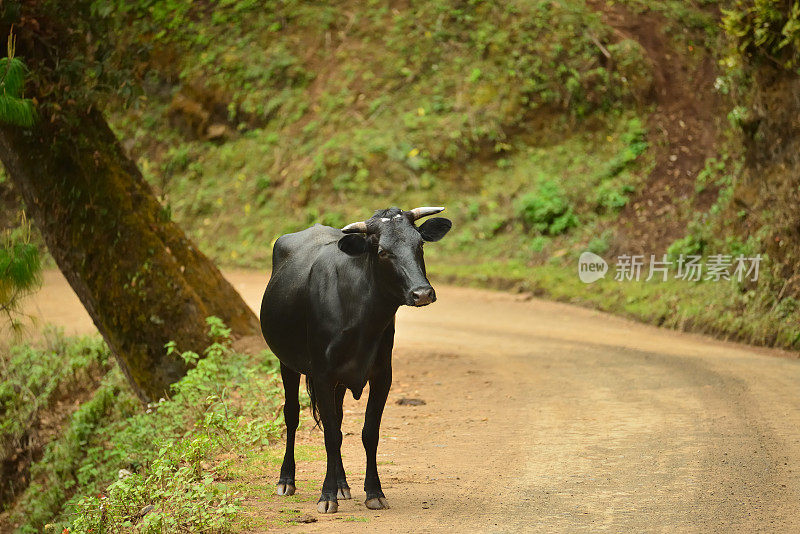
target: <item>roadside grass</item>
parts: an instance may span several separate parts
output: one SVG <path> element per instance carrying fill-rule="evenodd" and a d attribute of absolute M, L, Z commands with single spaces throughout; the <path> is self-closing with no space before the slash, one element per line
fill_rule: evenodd
<path fill-rule="evenodd" d="M 335 204 L 326 194 L 311 198 L 303 207 L 295 208 L 284 199 L 266 201 L 261 207 L 248 201 L 254 193 L 242 179 L 222 180 L 223 176 L 235 176 L 240 164 L 249 159 L 248 150 L 236 148 L 239 143 L 250 144 L 250 140 L 231 141 L 232 160 L 220 153 L 220 147 L 208 146 L 204 154 L 206 169 L 203 176 L 184 174 L 173 176 L 166 198 L 181 198 L 172 205 L 174 218 L 186 228 L 202 249 L 225 265 L 263 269 L 270 262 L 271 244 L 280 234 L 299 230 L 317 222 L 335 226 L 369 217 L 373 209 L 397 205 L 407 208 L 441 202 L 448 207 L 447 215 L 453 218 L 460 232 L 456 240 L 447 239 L 435 245 L 449 251 L 473 245 L 475 240 L 498 240 L 512 250 L 516 244 L 522 256 L 531 245 L 541 253 L 555 237 L 569 232 L 593 233 L 595 224 L 610 222 L 625 204 L 651 163 L 643 140 L 644 130 L 639 119 L 631 114 L 620 114 L 596 125 L 596 130 L 561 135 L 544 147 L 521 142 L 515 151 L 500 161 L 475 162 L 464 172 L 477 177 L 469 183 L 440 180 L 425 189 L 416 188 L 398 189 L 383 193 L 352 192 Z M 549 224 L 544 236 L 528 232 L 526 226 L 539 224 L 525 216 L 525 198 L 543 198 L 546 219 L 549 204 L 561 202 L 573 217 L 573 224 L 557 229 Z M 198 214 L 192 210 L 204 203 L 199 197 L 211 199 L 209 211 Z"/>
<path fill-rule="evenodd" d="M 266 351 L 256 355 L 239 354 L 230 349 L 229 331 L 218 319 L 209 318 L 210 344 L 203 359 L 190 352 L 182 355 L 197 365 L 174 387 L 172 397 L 144 406 L 135 398 L 118 368 L 111 369 L 91 397 L 71 415 L 61 433 L 46 446 L 41 459 L 32 465 L 30 484 L 14 503 L 3 522 L 21 532 L 115 532 L 126 531 L 149 532 L 200 531 L 223 532 L 231 530 L 231 520 L 241 511 L 246 486 L 223 482 L 247 474 L 231 459 L 240 457 L 262 464 L 274 463 L 278 453 L 270 450 L 271 444 L 279 440 L 282 430 L 281 394 L 276 359 Z M 64 346 L 85 347 L 89 341 L 63 339 Z M 101 341 L 90 341 L 107 359 L 108 353 Z M 262 490 L 274 492 L 271 475 Z M 319 452 L 301 450 L 301 455 L 314 458 Z"/>
<path fill-rule="evenodd" d="M 2 462 L 2 508 L 17 502 L 25 505 L 27 497 L 19 495 L 32 476 L 36 477 L 40 469 L 35 461 L 43 455 L 45 445 L 58 437 L 63 426 L 72 416 L 77 404 L 89 400 L 103 378 L 113 366 L 113 360 L 101 339 L 91 337 L 67 338 L 57 329 L 46 327 L 43 332 L 43 341 L 39 346 L 15 345 L 0 351 L 0 458 Z M 46 516 L 65 495 L 52 485 L 49 492 L 28 509 L 30 516 Z M 5 516 L 0 516 L 0 530 L 3 530 Z"/>
<path fill-rule="evenodd" d="M 621 315 L 658 326 L 707 334 L 728 340 L 750 343 L 755 345 L 784 347 L 797 350 L 800 346 L 800 327 L 796 319 L 797 306 L 792 302 L 782 304 L 774 298 L 775 292 L 764 287 L 769 284 L 769 272 L 763 273 L 760 286 L 749 288 L 734 281 L 710 281 L 692 282 L 670 279 L 665 282 L 658 280 L 646 281 L 646 268 L 641 281 L 614 281 L 613 264 L 604 278 L 591 284 L 584 284 L 577 276 L 578 257 L 575 253 L 545 264 L 532 267 L 521 261 L 479 261 L 463 258 L 461 263 L 429 261 L 429 271 L 433 279 L 480 287 L 486 287 L 523 292 L 560 301 L 584 306 Z"/>
<path fill-rule="evenodd" d="M 266 449 L 242 454 L 235 459 L 229 472 L 215 484 L 227 491 L 235 493 L 242 498 L 241 506 L 236 515 L 231 520 L 231 530 L 235 532 L 244 532 L 286 528 L 296 524 L 314 511 L 319 492 L 319 480 L 304 480 L 301 476 L 296 480 L 297 494 L 286 497 L 276 496 L 275 486 L 283 455 L 283 443 Z M 322 469 L 325 461 L 324 448 L 320 445 L 309 445 L 297 444 L 295 451 L 296 462 L 316 462 Z M 340 510 L 336 519 L 347 522 L 367 522 L 368 518 L 359 514 Z M 303 416 L 301 425 L 308 423 L 308 419 Z"/>
<path fill-rule="evenodd" d="M 3 379 L 0 383 L 0 455 L 5 459 L 14 453 L 14 449 L 22 445 L 22 440 L 30 437 L 31 428 L 44 413 L 54 409 L 54 405 L 65 398 L 72 397 L 86 385 L 95 382 L 111 368 L 112 361 L 104 344 L 96 338 L 86 337 L 67 339 L 61 331 L 47 327 L 44 331 L 44 342 L 41 348 L 28 345 L 14 345 L 0 357 Z"/>
<path fill-rule="evenodd" d="M 88 382 L 85 373 L 100 374 L 82 402 L 49 437 L 40 458 L 31 465 L 30 482 L 0 519 L 0 526 L 19 533 L 176 532 L 239 532 L 285 528 L 301 521 L 305 510 L 312 510 L 319 491 L 318 480 L 297 479 L 298 494 L 288 497 L 276 496 L 275 486 L 284 450 L 283 436 L 282 393 L 276 358 L 266 350 L 258 354 L 241 354 L 230 349 L 229 331 L 217 318 L 209 318 L 209 346 L 201 360 L 193 352 L 182 355 L 196 366 L 174 387 L 170 397 L 145 406 L 136 398 L 99 337 L 67 338 L 55 331 L 49 335 L 46 350 L 26 345 L 12 346 L 2 385 L 4 443 L 19 434 L 17 422 L 29 419 L 32 405 L 45 409 L 54 392 L 69 392 L 73 380 Z M 325 465 L 325 452 L 321 445 L 298 444 L 294 452 L 297 462 Z M 342 512 L 340 520 L 360 522 L 369 520 L 358 513 Z M 30 389 L 31 399 L 7 395 L 22 386 Z M 308 395 L 301 395 L 301 406 L 308 408 Z M 300 428 L 312 422 L 303 415 Z M 179 350 L 170 343 L 164 350 Z"/>

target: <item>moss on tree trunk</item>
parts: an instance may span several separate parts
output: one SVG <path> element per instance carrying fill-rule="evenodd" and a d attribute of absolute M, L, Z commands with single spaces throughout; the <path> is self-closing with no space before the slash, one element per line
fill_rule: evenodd
<path fill-rule="evenodd" d="M 32 131 L 6 126 L 0 127 L 0 158 L 59 267 L 86 308 L 138 395 L 145 400 L 157 399 L 188 370 L 179 356 L 166 354 L 164 343 L 175 340 L 179 349 L 200 352 L 207 345 L 205 318 L 214 314 L 231 326 L 234 336 L 258 334 L 258 320 L 212 262 L 191 242 L 180 228 L 172 222 L 133 162 L 127 157 L 99 110 L 77 111 L 73 110 L 64 110 L 72 127 L 54 127 L 42 120 Z"/>

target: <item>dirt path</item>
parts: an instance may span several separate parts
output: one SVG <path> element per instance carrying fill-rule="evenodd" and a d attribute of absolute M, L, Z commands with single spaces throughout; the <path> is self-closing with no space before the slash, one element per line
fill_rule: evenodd
<path fill-rule="evenodd" d="M 800 363 L 791 355 L 648 327 L 594 311 L 495 292 L 438 286 L 439 302 L 422 309 L 403 308 L 399 314 L 395 360 L 395 379 L 384 419 L 379 456 L 379 468 L 392 509 L 374 514 L 363 507 L 363 454 L 359 435 L 366 399 L 346 401 L 343 451 L 355 500 L 341 502 L 339 515 L 322 516 L 313 511 L 325 464 L 319 459 L 297 462 L 301 500 L 285 501 L 269 495 L 247 502 L 248 515 L 279 515 L 287 506 L 315 516 L 319 522 L 291 527 L 295 532 L 466 532 L 573 532 L 606 530 L 617 532 L 792 532 L 800 527 Z M 46 273 L 45 286 L 28 309 L 75 332 L 93 328 L 60 274 Z M 259 302 L 266 276 L 247 272 L 228 272 L 229 278 L 253 307 Z M 322 435 L 305 425 L 299 441 L 319 447 Z M 395 403 L 402 396 L 424 399 L 424 406 L 402 406 Z M 269 467 L 258 481 L 270 488 L 278 472 Z"/>

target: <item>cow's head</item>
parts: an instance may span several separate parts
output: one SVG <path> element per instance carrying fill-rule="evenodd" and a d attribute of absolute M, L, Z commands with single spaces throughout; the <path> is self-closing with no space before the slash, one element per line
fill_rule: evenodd
<path fill-rule="evenodd" d="M 404 304 L 412 306 L 423 306 L 436 301 L 435 292 L 427 278 L 423 254 L 423 242 L 428 241 L 439 241 L 450 229 L 452 224 L 449 219 L 437 217 L 427 220 L 417 228 L 415 220 L 443 211 L 444 207 L 422 207 L 407 211 L 394 207 L 384 210 L 378 210 L 370 219 L 350 224 L 341 230 L 346 234 L 338 242 L 339 249 L 352 256 L 369 254 L 383 284 L 392 295 Z"/>

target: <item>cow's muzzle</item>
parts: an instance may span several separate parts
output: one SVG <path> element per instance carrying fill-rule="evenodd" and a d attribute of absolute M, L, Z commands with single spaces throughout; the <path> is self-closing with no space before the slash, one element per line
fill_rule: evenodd
<path fill-rule="evenodd" d="M 436 301 L 436 295 L 434 289 L 430 286 L 424 286 L 412 290 L 409 294 L 408 301 L 408 305 L 419 307 L 429 304 Z"/>

